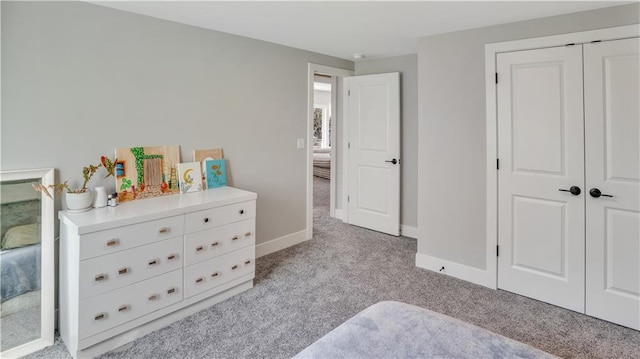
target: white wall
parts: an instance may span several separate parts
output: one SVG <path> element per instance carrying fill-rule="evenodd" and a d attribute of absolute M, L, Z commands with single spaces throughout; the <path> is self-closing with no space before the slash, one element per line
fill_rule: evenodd
<path fill-rule="evenodd" d="M 223 147 L 234 186 L 258 192 L 257 241 L 261 243 L 304 230 L 306 225 L 306 150 L 296 150 L 296 138 L 306 138 L 308 62 L 352 69 L 352 62 L 278 45 L 79 2 L 6 2 L 2 1 L 2 101 L 1 170 L 49 167 L 57 168 L 56 180 L 81 181 L 81 167 L 96 162 L 103 153 L 113 156 L 114 148 L 128 146 L 181 145 L 182 161 L 192 161 L 192 149 Z M 101 185 L 101 176 L 96 176 L 89 186 Z M 109 190 L 116 186 L 111 179 L 105 183 Z"/>
<path fill-rule="evenodd" d="M 486 247 L 485 112 L 484 44 L 640 23 L 640 9 L 638 4 L 622 6 L 438 35 L 421 38 L 418 45 L 419 131 L 419 233 L 417 258 L 434 258 L 481 270 L 486 268 Z"/>
<path fill-rule="evenodd" d="M 355 63 L 355 69 L 356 75 L 364 75 L 380 73 L 400 72 L 401 90 L 401 189 L 401 225 L 417 228 L 418 207 L 417 203 L 418 181 L 418 85 L 418 58 L 416 54 L 376 59 L 360 60 Z"/>
<path fill-rule="evenodd" d="M 332 92 L 315 90 L 314 93 L 314 104 L 323 105 L 329 105 L 331 102 L 331 93 Z"/>

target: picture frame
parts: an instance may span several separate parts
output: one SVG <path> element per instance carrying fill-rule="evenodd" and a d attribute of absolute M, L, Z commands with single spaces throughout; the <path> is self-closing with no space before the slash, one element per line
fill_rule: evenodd
<path fill-rule="evenodd" d="M 205 170 L 206 188 L 208 189 L 226 186 L 227 184 L 227 180 L 226 161 L 223 159 L 214 159 L 212 160 L 206 160 L 204 166 Z"/>
<path fill-rule="evenodd" d="M 185 163 L 181 163 L 177 164 L 179 188 L 181 194 L 185 193 L 202 191 L 203 187 L 201 181 L 202 176 L 201 167 L 199 162 L 189 162 Z"/>

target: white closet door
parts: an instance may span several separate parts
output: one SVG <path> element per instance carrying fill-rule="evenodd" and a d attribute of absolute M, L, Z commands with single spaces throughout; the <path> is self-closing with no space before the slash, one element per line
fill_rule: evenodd
<path fill-rule="evenodd" d="M 580 312 L 584 312 L 584 165 L 582 73 L 582 46 L 570 46 L 499 54 L 497 58 L 498 82 L 498 147 L 500 166 L 498 173 L 499 218 L 498 235 L 499 244 L 498 271 L 498 284 L 500 288 Z M 569 190 L 573 185 L 583 190 L 577 195 L 559 190 Z"/>
<path fill-rule="evenodd" d="M 586 313 L 590 315 L 640 330 L 640 119 L 639 90 L 640 74 L 639 39 L 635 38 L 584 45 L 586 160 L 586 192 L 593 188 L 603 193 L 599 198 L 586 194 L 586 242 L 587 246 L 586 261 Z"/>

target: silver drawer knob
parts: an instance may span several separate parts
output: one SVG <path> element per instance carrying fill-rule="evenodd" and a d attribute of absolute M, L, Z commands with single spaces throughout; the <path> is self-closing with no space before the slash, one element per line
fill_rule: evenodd
<path fill-rule="evenodd" d="M 204 246 L 198 246 L 197 248 L 196 246 L 196 251 L 199 252 L 204 250 Z"/>
<path fill-rule="evenodd" d="M 221 244 L 217 241 L 215 242 L 214 242 L 210 245 L 213 247 L 220 245 Z"/>
<path fill-rule="evenodd" d="M 247 237 L 251 236 L 252 233 L 249 231 L 248 230 L 245 234 L 246 238 Z"/>
<path fill-rule="evenodd" d="M 159 299 L 159 295 L 155 294 L 148 297 L 149 302 L 150 301 L 154 301 L 158 299 Z"/>
<path fill-rule="evenodd" d="M 239 268 L 239 266 L 238 265 L 234 265 L 230 268 L 233 270 L 235 270 Z"/>
<path fill-rule="evenodd" d="M 107 318 L 107 313 L 101 313 L 99 314 L 94 317 L 95 318 L 93 319 L 97 321 L 102 320 Z"/>
<path fill-rule="evenodd" d="M 123 312 L 129 310 L 130 307 L 127 305 L 123 305 L 119 307 L 118 310 L 119 312 Z"/>
<path fill-rule="evenodd" d="M 167 257 L 167 260 L 174 260 L 177 256 L 174 254 L 170 255 Z"/>
<path fill-rule="evenodd" d="M 219 273 L 217 272 L 215 272 L 211 274 L 211 277 L 215 277 L 219 276 Z"/>
<path fill-rule="evenodd" d="M 106 280 L 108 277 L 108 275 L 106 274 L 100 274 L 95 277 L 95 281 L 98 282 Z"/>
<path fill-rule="evenodd" d="M 247 265 L 251 263 L 251 260 L 246 260 L 245 263 L 245 265 Z"/>
<path fill-rule="evenodd" d="M 201 283 L 204 281 L 204 278 L 202 277 L 198 278 L 194 281 L 198 284 Z"/>
<path fill-rule="evenodd" d="M 170 288 L 172 289 L 167 290 L 167 294 L 172 294 L 176 292 L 176 289 L 174 288 Z"/>
<path fill-rule="evenodd" d="M 148 266 L 153 266 L 158 264 L 159 262 L 159 260 L 155 259 L 153 260 L 152 260 L 148 262 Z"/>
<path fill-rule="evenodd" d="M 239 236 L 236 235 L 232 237 L 232 240 L 235 241 L 239 239 Z"/>
<path fill-rule="evenodd" d="M 118 270 L 118 274 L 121 275 L 123 275 L 129 273 L 129 269 L 125 267 L 126 268 L 122 268 Z"/>

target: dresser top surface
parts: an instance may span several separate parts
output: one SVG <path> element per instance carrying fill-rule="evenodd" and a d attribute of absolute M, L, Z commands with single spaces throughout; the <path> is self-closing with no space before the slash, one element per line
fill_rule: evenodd
<path fill-rule="evenodd" d="M 78 234 L 82 234 L 135 223 L 142 221 L 154 220 L 187 213 L 257 199 L 256 193 L 230 187 L 221 187 L 198 192 L 170 195 L 140 200 L 136 200 L 122 203 L 115 207 L 94 208 L 86 212 L 80 213 L 71 213 L 67 211 L 59 211 L 58 218 L 66 225 L 75 228 Z"/>

